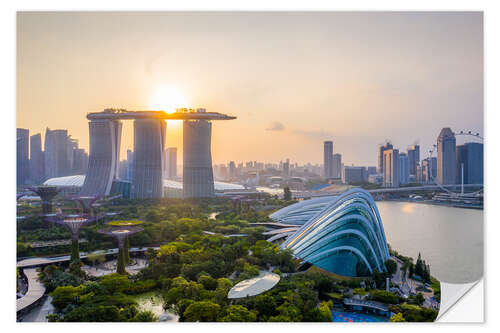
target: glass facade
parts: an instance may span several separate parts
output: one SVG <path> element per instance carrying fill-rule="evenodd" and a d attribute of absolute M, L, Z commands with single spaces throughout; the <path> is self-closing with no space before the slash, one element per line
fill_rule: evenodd
<path fill-rule="evenodd" d="M 338 196 L 310 199 L 285 208 L 285 213 L 279 211 L 270 216 L 281 222 L 287 221 L 302 225 L 297 231 L 289 236 L 281 246 L 285 249 L 291 249 L 296 257 L 331 272 L 346 276 L 367 276 L 377 271 L 385 271 L 385 261 L 390 258 L 387 243 L 382 223 L 375 202 L 368 192 L 357 187 Z M 304 211 L 303 218 L 300 222 L 300 210 Z M 318 213 L 318 206 L 323 206 Z M 290 216 L 296 219 L 290 220 Z"/>

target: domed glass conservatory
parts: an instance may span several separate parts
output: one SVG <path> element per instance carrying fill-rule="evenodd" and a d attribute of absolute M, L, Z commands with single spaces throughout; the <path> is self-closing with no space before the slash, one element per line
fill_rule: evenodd
<path fill-rule="evenodd" d="M 360 188 L 355 188 L 337 196 L 322 197 L 302 201 L 284 208 L 274 213 L 270 217 L 277 222 L 289 225 L 298 225 L 294 232 L 290 232 L 290 226 L 285 231 L 286 240 L 280 246 L 284 249 L 291 249 L 295 257 L 302 259 L 304 263 L 309 263 L 336 274 L 353 277 L 370 275 L 377 271 L 385 271 L 385 262 L 389 257 L 388 247 L 381 219 L 375 203 L 371 195 L 366 191 Z M 274 231 L 272 240 L 279 238 L 279 232 Z"/>

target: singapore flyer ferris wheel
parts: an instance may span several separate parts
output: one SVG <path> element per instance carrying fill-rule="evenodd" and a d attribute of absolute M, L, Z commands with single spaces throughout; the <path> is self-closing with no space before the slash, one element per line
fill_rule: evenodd
<path fill-rule="evenodd" d="M 479 195 L 484 189 L 484 184 L 464 184 L 464 167 L 463 163 L 459 165 L 457 169 L 459 182 L 455 186 L 451 186 L 448 184 L 441 184 L 438 180 L 433 174 L 438 170 L 432 170 L 432 163 L 429 163 L 429 178 L 433 184 L 437 185 L 441 190 L 453 196 L 472 196 Z M 466 140 L 472 140 L 472 142 L 481 143 L 485 142 L 483 137 L 480 133 L 467 130 L 462 130 L 458 132 L 451 132 L 456 137 L 460 137 Z M 438 144 L 433 144 L 430 148 L 428 152 L 429 161 L 433 158 L 437 157 Z M 471 187 L 475 190 L 474 191 L 465 193 L 465 189 Z M 459 188 L 459 192 L 455 191 Z"/>

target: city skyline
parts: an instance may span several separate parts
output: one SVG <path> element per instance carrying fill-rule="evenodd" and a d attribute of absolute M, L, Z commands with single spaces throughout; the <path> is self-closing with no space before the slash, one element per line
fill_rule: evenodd
<path fill-rule="evenodd" d="M 183 96 L 192 107 L 206 107 L 208 111 L 228 113 L 239 117 L 234 122 L 215 124 L 212 141 L 213 164 L 250 160 L 275 161 L 290 159 L 302 163 L 322 163 L 322 141 L 333 140 L 346 165 L 377 165 L 376 148 L 387 139 L 402 151 L 417 142 L 421 145 L 421 160 L 443 126 L 483 133 L 483 46 L 481 13 L 383 13 L 219 13 L 51 13 L 18 13 L 18 112 L 17 127 L 29 128 L 31 134 L 41 133 L 44 146 L 44 128 L 67 129 L 88 152 L 88 124 L 85 115 L 111 106 L 137 110 L 158 106 L 158 92 L 164 87 L 174 87 L 164 93 L 178 100 Z M 180 122 L 168 122 L 166 146 L 177 148 L 182 155 L 182 132 Z M 133 148 L 133 125 L 124 123 L 120 159 L 125 159 L 127 150 Z"/>

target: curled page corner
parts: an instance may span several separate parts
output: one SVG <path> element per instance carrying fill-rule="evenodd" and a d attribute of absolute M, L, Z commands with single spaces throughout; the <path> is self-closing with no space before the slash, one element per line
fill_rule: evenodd
<path fill-rule="evenodd" d="M 480 323 L 484 321 L 484 283 L 483 279 L 481 279 L 470 283 L 456 284 L 441 282 L 441 299 L 440 310 L 436 319 L 436 322 L 475 322 Z"/>

